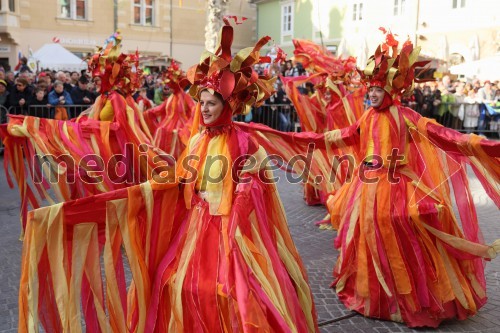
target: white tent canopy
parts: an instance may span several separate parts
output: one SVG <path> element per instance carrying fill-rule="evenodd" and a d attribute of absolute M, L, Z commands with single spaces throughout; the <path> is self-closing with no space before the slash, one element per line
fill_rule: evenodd
<path fill-rule="evenodd" d="M 467 62 L 457 65 L 450 67 L 450 73 L 455 74 L 463 75 L 468 78 L 476 78 L 482 80 L 500 80 L 500 54 L 492 57 L 486 58 L 479 60 Z"/>
<path fill-rule="evenodd" d="M 39 69 L 61 70 L 72 71 L 78 71 L 82 70 L 87 69 L 87 63 L 69 51 L 59 44 L 55 43 L 50 44 L 46 44 L 38 50 L 33 54 L 33 58 L 37 61 Z"/>

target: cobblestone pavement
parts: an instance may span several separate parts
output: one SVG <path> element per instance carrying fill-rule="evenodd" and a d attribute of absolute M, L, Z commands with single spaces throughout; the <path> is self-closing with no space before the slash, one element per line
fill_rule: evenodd
<path fill-rule="evenodd" d="M 486 265 L 486 270 L 489 300 L 476 316 L 464 321 L 451 321 L 443 324 L 436 330 L 412 330 L 401 324 L 369 319 L 346 309 L 329 287 L 332 281 L 332 270 L 338 253 L 333 247 L 334 231 L 318 229 L 313 223 L 325 217 L 326 211 L 323 207 L 310 207 L 305 205 L 302 199 L 302 189 L 300 185 L 288 184 L 282 172 L 276 174 L 281 177 L 278 187 L 289 222 L 290 230 L 308 271 L 318 313 L 318 320 L 321 326 L 321 332 L 488 332 L 500 332 L 500 257 Z M 20 274 L 21 243 L 18 239 L 20 231 L 19 216 L 19 203 L 18 190 L 9 190 L 5 177 L 3 168 L 0 168 L 0 307 L 0 333 L 17 332 L 18 304 L 18 286 Z M 481 188 L 477 180 L 472 177 L 471 186 L 485 240 L 489 243 L 500 236 L 500 213 Z"/>

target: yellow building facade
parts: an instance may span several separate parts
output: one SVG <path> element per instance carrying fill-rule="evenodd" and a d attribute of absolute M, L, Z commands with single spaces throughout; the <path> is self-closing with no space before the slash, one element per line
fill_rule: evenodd
<path fill-rule="evenodd" d="M 6 68 L 13 68 L 18 62 L 18 53 L 28 56 L 30 48 L 34 52 L 45 44 L 56 42 L 79 56 L 84 56 L 93 52 L 98 45 L 102 45 L 106 38 L 112 34 L 115 29 L 119 29 L 123 37 L 123 52 L 133 52 L 137 49 L 141 55 L 159 56 L 166 55 L 171 56 L 181 61 L 184 69 L 199 61 L 199 57 L 205 46 L 205 27 L 207 19 L 207 0 L 30 0 L 0 0 L 0 63 Z M 245 24 L 235 29 L 234 50 L 254 44 L 255 36 L 256 8 L 245 0 L 229 1 L 225 14 L 248 17 Z"/>

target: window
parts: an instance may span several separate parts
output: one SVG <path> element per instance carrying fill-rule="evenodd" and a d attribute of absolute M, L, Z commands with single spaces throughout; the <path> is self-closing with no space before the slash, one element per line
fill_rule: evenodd
<path fill-rule="evenodd" d="M 466 2 L 466 0 L 452 0 L 452 8 L 454 9 L 461 8 L 465 8 Z"/>
<path fill-rule="evenodd" d="M 293 31 L 293 3 L 282 4 L 282 35 L 292 35 Z"/>
<path fill-rule="evenodd" d="M 354 21 L 358 20 L 362 20 L 363 3 L 354 3 L 353 6 L 353 13 L 352 20 Z"/>
<path fill-rule="evenodd" d="M 87 0 L 59 0 L 59 4 L 60 12 L 59 16 L 63 18 L 82 20 L 87 19 Z"/>
<path fill-rule="evenodd" d="M 11 12 L 15 12 L 15 0 L 9 0 L 9 9 Z"/>
<path fill-rule="evenodd" d="M 394 16 L 400 16 L 405 14 L 406 0 L 394 0 Z"/>
<path fill-rule="evenodd" d="M 154 25 L 154 0 L 134 0 L 134 23 L 141 25 L 150 25 L 150 26 Z"/>

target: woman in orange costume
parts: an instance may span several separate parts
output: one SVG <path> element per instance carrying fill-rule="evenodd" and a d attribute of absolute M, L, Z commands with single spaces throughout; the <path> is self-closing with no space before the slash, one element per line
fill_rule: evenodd
<path fill-rule="evenodd" d="M 345 59 L 336 58 L 326 49 L 312 42 L 306 40 L 294 39 L 293 42 L 295 47 L 294 54 L 295 61 L 300 62 L 306 70 L 311 72 L 311 76 L 291 77 L 282 77 L 286 93 L 294 105 L 301 124 L 302 131 L 318 133 L 323 133 L 327 131 L 347 127 L 356 122 L 364 111 L 363 100 L 366 89 L 362 86 L 357 88 L 353 91 L 349 91 L 352 85 L 359 84 L 359 76 L 356 70 L 356 60 L 352 57 Z M 304 199 L 308 205 L 325 204 L 329 193 L 336 189 L 330 181 L 319 184 L 307 181 L 304 185 Z M 310 96 L 300 93 L 297 87 L 305 83 L 314 83 L 315 92 Z M 328 164 L 328 161 L 323 161 L 322 164 Z"/>
<path fill-rule="evenodd" d="M 180 68 L 176 61 L 172 58 L 170 66 L 163 72 L 164 84 L 171 89 L 172 93 L 163 103 L 151 109 L 144 112 L 144 118 L 152 134 L 154 146 L 175 157 L 177 159 L 184 150 L 189 139 L 192 123 L 192 116 L 195 107 L 195 103 L 192 98 L 184 90 L 188 82 L 184 73 Z"/>
<path fill-rule="evenodd" d="M 483 259 L 493 259 L 500 250 L 499 240 L 491 246 L 483 244 L 465 173 L 465 163 L 469 162 L 493 200 L 500 206 L 498 187 L 500 173 L 498 156 L 500 144 L 472 136 L 466 136 L 438 125 L 430 120 L 422 117 L 412 110 L 399 105 L 400 96 L 412 94 L 415 67 L 423 64 L 416 62 L 419 51 L 408 40 L 397 54 L 398 43 L 391 33 L 387 33 L 386 43 L 379 46 L 362 74 L 363 80 L 369 84 L 369 95 L 372 106 L 350 130 L 352 135 L 359 135 L 359 151 L 364 160 L 357 170 L 362 177 L 354 177 L 352 182 L 343 186 L 330 197 L 327 203 L 333 226 L 339 229 L 335 244 L 340 252 L 334 271 L 335 280 L 333 284 L 341 301 L 348 307 L 366 316 L 404 322 L 411 327 L 426 326 L 437 327 L 442 320 L 453 318 L 464 319 L 476 313 L 486 302 L 486 288 Z M 449 182 L 452 186 L 461 221 L 460 226 L 452 208 Z M 348 139 L 348 135 L 332 141 L 337 144 Z"/>
<path fill-rule="evenodd" d="M 349 308 L 369 317 L 402 322 L 411 327 L 429 326 L 436 327 L 444 320 L 453 318 L 464 319 L 475 314 L 487 301 L 484 261 L 495 258 L 500 249 L 500 240 L 495 241 L 491 246 L 484 244 L 467 179 L 466 165 L 470 166 L 493 201 L 500 207 L 500 143 L 487 140 L 475 135 L 464 135 L 444 127 L 399 104 L 400 96 L 412 94 L 415 68 L 425 64 L 417 62 L 419 51 L 408 40 L 398 54 L 398 43 L 389 32 L 386 42 L 377 49 L 362 74 L 363 79 L 369 86 L 372 105 L 354 125 L 320 135 L 311 133 L 281 133 L 256 124 L 245 129 L 255 137 L 266 137 L 261 141 L 270 152 L 284 155 L 287 162 L 294 154 L 303 153 L 307 144 L 312 141 L 320 151 L 327 151 L 329 156 L 335 155 L 334 164 L 348 148 L 355 155 L 349 163 L 356 164 L 350 181 L 345 183 L 328 198 L 327 205 L 333 227 L 339 231 L 334 243 L 340 252 L 334 270 L 334 286 L 340 300 Z M 311 178 L 327 174 L 333 168 L 312 163 Z M 458 217 L 453 210 L 453 202 L 458 210 Z"/>
<path fill-rule="evenodd" d="M 37 210 L 30 213 L 24 245 L 20 298 L 19 332 L 31 331 L 41 321 L 46 331 L 55 332 L 79 331 L 82 319 L 87 331 L 144 332 L 317 332 L 316 313 L 304 268 L 289 233 L 283 209 L 265 162 L 267 156 L 264 150 L 232 121 L 232 115 L 248 112 L 252 105 L 260 105 L 272 92 L 273 78 L 258 75 L 252 70 L 255 64 L 268 60 L 259 56 L 259 49 L 268 42 L 269 37 L 262 38 L 255 47 L 244 49 L 232 59 L 230 50 L 234 30 L 226 21 L 216 53 L 205 53 L 207 57 L 190 72 L 191 94 L 198 99 L 192 135 L 187 150 L 179 162 L 177 174 L 182 183 L 163 183 L 151 182 Z M 133 284 L 127 289 L 123 271 L 122 246 L 132 273 Z M 104 261 L 105 287 L 101 279 L 99 260 L 101 253 Z"/>

